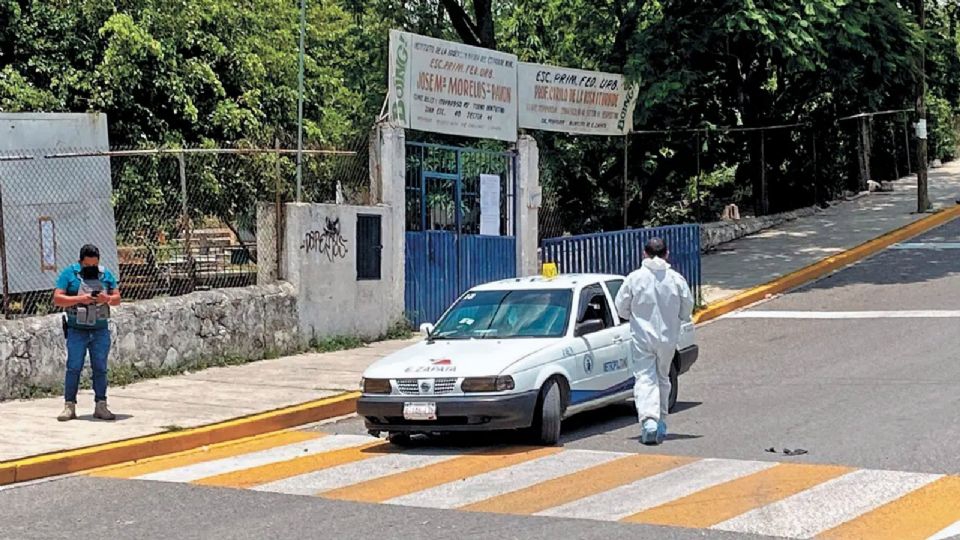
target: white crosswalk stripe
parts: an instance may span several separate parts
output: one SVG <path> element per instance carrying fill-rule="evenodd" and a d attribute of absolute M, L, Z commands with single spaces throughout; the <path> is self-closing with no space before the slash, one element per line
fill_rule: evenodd
<path fill-rule="evenodd" d="M 790 469 L 800 475 L 811 475 L 809 481 L 794 489 L 787 486 L 777 498 L 775 486 L 764 485 L 764 478 L 781 478 L 772 472 L 775 462 L 704 458 L 679 458 L 577 449 L 542 449 L 527 447 L 450 448 L 442 447 L 391 448 L 384 445 L 369 453 L 366 448 L 378 439 L 359 435 L 318 435 L 293 444 L 288 437 L 267 450 L 261 441 L 233 455 L 220 450 L 206 461 L 196 453 L 166 458 L 169 468 L 159 469 L 165 461 L 129 464 L 129 474 L 118 477 L 248 488 L 259 491 L 418 507 L 504 512 L 542 516 L 657 524 L 656 515 L 675 515 L 666 526 L 710 527 L 701 517 L 712 511 L 725 520 L 709 528 L 735 533 L 792 538 L 809 538 L 826 532 L 830 538 L 843 538 L 852 531 L 858 537 L 884 537 L 884 527 L 896 526 L 898 531 L 923 530 L 907 537 L 932 540 L 960 539 L 960 503 L 954 511 L 948 501 L 960 498 L 960 479 L 933 474 L 857 469 L 840 476 L 819 474 L 820 465 Z M 701 515 L 683 508 L 683 500 L 695 500 Z M 666 505 L 679 505 L 679 515 Z M 720 490 L 708 495 L 700 493 L 713 488 Z"/>
<path fill-rule="evenodd" d="M 580 450 L 571 450 L 472 477 L 460 482 L 449 483 L 430 489 L 385 501 L 390 504 L 435 508 L 457 508 L 530 486 L 559 476 L 572 473 L 622 457 L 626 454 Z"/>
<path fill-rule="evenodd" d="M 933 536 L 928 539 L 930 540 L 945 540 L 960 539 L 960 521 L 957 522 L 939 532 Z"/>
<path fill-rule="evenodd" d="M 190 482 L 217 475 L 284 461 L 304 456 L 357 446 L 371 442 L 371 437 L 356 435 L 334 435 L 300 443 L 292 444 L 261 451 L 153 473 L 137 477 L 137 479 L 173 482 Z"/>
<path fill-rule="evenodd" d="M 940 475 L 909 473 L 873 470 L 859 470 L 829 481 L 779 502 L 762 507 L 717 525 L 713 529 L 735 532 L 796 538 L 809 538 L 821 532 L 841 524 L 936 480 Z"/>
<path fill-rule="evenodd" d="M 772 467 L 776 463 L 751 461 L 741 461 L 717 459 L 705 459 L 583 499 L 538 513 L 537 515 L 603 520 L 618 520 L 647 509 L 667 503 L 706 488 Z"/>
<path fill-rule="evenodd" d="M 436 450 L 422 451 L 413 450 L 408 453 L 389 454 L 355 463 L 349 463 L 323 470 L 269 483 L 252 488 L 254 490 L 289 494 L 314 495 L 327 491 L 359 483 L 365 481 L 446 461 L 459 455 L 459 452 L 452 450 Z"/>

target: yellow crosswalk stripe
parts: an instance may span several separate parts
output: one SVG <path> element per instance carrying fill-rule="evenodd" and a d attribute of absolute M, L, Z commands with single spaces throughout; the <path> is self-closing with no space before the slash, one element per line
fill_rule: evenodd
<path fill-rule="evenodd" d="M 197 480 L 191 483 L 198 485 L 238 488 L 247 488 L 327 468 L 372 458 L 396 450 L 392 445 L 374 439 L 371 443 L 337 450 L 313 454 L 288 460 L 222 474 Z"/>
<path fill-rule="evenodd" d="M 926 539 L 952 524 L 960 521 L 960 477 L 944 477 L 874 510 L 823 533 L 817 538 L 834 539 L 894 539 L 899 540 Z"/>
<path fill-rule="evenodd" d="M 671 502 L 638 513 L 621 520 L 627 522 L 693 528 L 707 528 L 752 510 L 783 499 L 826 481 L 852 471 L 847 467 L 797 464 L 780 464 L 771 468 L 709 488 L 691 494 Z"/>
<path fill-rule="evenodd" d="M 695 458 L 653 455 L 632 455 L 528 487 L 514 492 L 508 493 L 469 505 L 461 509 L 471 511 L 517 514 L 532 514 L 615 488 L 665 471 L 692 462 Z"/>
<path fill-rule="evenodd" d="M 545 448 L 509 447 L 466 455 L 447 461 L 371 480 L 350 486 L 322 493 L 323 498 L 364 502 L 381 502 L 473 476 L 561 452 L 561 448 L 551 447 Z"/>
<path fill-rule="evenodd" d="M 275 447 L 317 439 L 326 435 L 319 432 L 295 431 L 283 431 L 265 435 L 261 435 L 213 445 L 205 449 L 196 449 L 158 457 L 106 467 L 92 471 L 91 476 L 114 478 L 130 478 L 175 468 L 270 449 Z"/>
<path fill-rule="evenodd" d="M 309 483 L 311 472 L 334 476 L 328 486 L 344 486 L 317 494 L 323 498 L 373 503 L 420 504 L 422 498 L 462 490 L 444 504 L 466 511 L 524 515 L 557 513 L 588 498 L 607 497 L 629 485 L 677 469 L 712 461 L 680 456 L 609 453 L 591 463 L 580 462 L 576 451 L 535 463 L 522 464 L 566 452 L 563 448 L 520 446 L 472 449 L 451 457 L 451 449 L 442 460 L 411 461 L 400 455 L 399 466 L 381 466 L 369 474 L 362 473 L 363 461 L 390 454 L 402 454 L 405 450 L 374 438 L 328 434 L 309 431 L 283 431 L 94 470 L 88 475 L 111 478 L 147 477 L 210 486 L 250 488 L 307 475 L 303 481 Z M 794 523 L 779 515 L 782 525 L 770 525 L 764 516 L 768 506 L 797 509 L 830 497 L 838 489 L 853 501 L 845 513 L 825 518 L 821 526 L 816 515 L 802 511 L 804 536 L 820 533 L 819 539 L 926 539 L 960 522 L 960 477 L 872 471 L 877 474 L 899 474 L 905 478 L 926 477 L 920 488 L 903 489 L 869 506 L 850 476 L 872 472 L 843 466 L 788 463 L 764 464 L 771 467 L 705 488 L 699 484 L 669 491 L 633 515 L 621 517 L 646 506 L 640 504 L 606 516 L 584 509 L 581 517 L 593 519 L 620 519 L 624 522 L 695 529 L 722 528 L 747 516 L 767 524 L 766 529 L 789 536 Z M 499 476 L 495 487 L 465 497 L 461 481 L 490 473 Z M 319 484 L 302 492 L 322 489 Z M 335 469 L 353 463 L 358 465 Z"/>

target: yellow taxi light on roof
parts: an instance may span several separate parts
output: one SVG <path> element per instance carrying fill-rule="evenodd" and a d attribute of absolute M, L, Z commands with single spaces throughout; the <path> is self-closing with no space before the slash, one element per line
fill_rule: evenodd
<path fill-rule="evenodd" d="M 559 274 L 558 269 L 556 263 L 544 263 L 542 266 L 542 276 L 548 279 L 557 277 Z"/>

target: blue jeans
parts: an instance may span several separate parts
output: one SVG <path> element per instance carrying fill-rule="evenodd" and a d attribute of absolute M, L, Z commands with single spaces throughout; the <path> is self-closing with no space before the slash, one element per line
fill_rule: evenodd
<path fill-rule="evenodd" d="M 107 383 L 107 364 L 111 343 L 111 337 L 109 329 L 83 330 L 69 327 L 66 340 L 67 356 L 64 397 L 66 402 L 76 403 L 81 374 L 89 350 L 95 401 L 106 401 Z"/>

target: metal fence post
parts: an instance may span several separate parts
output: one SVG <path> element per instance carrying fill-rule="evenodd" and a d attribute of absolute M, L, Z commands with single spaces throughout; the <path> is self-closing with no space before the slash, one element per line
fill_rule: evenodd
<path fill-rule="evenodd" d="M 893 158 L 894 176 L 894 180 L 901 178 L 899 174 L 898 153 L 896 147 L 897 146 L 896 141 L 895 131 L 893 121 L 889 125 L 889 131 L 891 138 L 891 142 L 893 146 Z"/>
<path fill-rule="evenodd" d="M 702 207 L 700 197 L 700 185 L 702 172 L 701 165 L 701 152 L 702 146 L 700 132 L 699 129 L 696 133 L 696 163 L 697 173 L 695 181 L 695 191 L 694 198 L 696 210 L 697 223 L 702 222 Z"/>
<path fill-rule="evenodd" d="M 2 271 L 2 291 L 3 295 L 2 302 L 2 316 L 7 319 L 9 312 L 9 282 L 7 264 L 4 221 L 3 208 L 2 179 L 0 179 L 0 271 Z"/>
<path fill-rule="evenodd" d="M 276 278 L 279 282 L 282 278 L 282 249 L 283 243 L 282 230 L 283 230 L 281 217 L 283 212 L 282 196 L 281 192 L 282 188 L 281 164 L 282 156 L 279 151 L 280 147 L 279 138 L 275 138 L 275 147 L 277 150 L 276 156 L 275 179 L 276 184 L 275 189 L 275 213 L 274 217 L 276 252 L 275 256 L 276 260 Z"/>
<path fill-rule="evenodd" d="M 196 270 L 192 250 L 192 233 L 189 212 L 185 156 L 184 152 L 177 153 L 181 186 L 182 218 L 184 233 L 184 252 L 189 278 L 189 291 L 192 292 L 196 287 Z"/>
<path fill-rule="evenodd" d="M 760 215 L 767 215 L 769 212 L 769 206 L 768 191 L 766 171 L 765 146 L 765 130 L 760 130 L 760 155 L 761 159 L 760 166 Z"/>
<path fill-rule="evenodd" d="M 815 206 L 819 204 L 818 187 L 819 181 L 818 174 L 817 151 L 817 147 L 816 128 L 811 129 L 812 139 L 813 176 L 813 202 Z"/>
<path fill-rule="evenodd" d="M 912 165 L 910 148 L 909 139 L 908 124 L 909 120 L 905 118 L 904 120 L 903 127 L 906 157 L 907 161 L 907 175 L 912 174 L 913 170 Z"/>
<path fill-rule="evenodd" d="M 629 137 L 629 133 L 624 135 L 624 160 L 623 193 L 623 225 L 624 229 L 628 228 L 628 209 L 629 205 L 628 190 L 628 159 Z"/>

